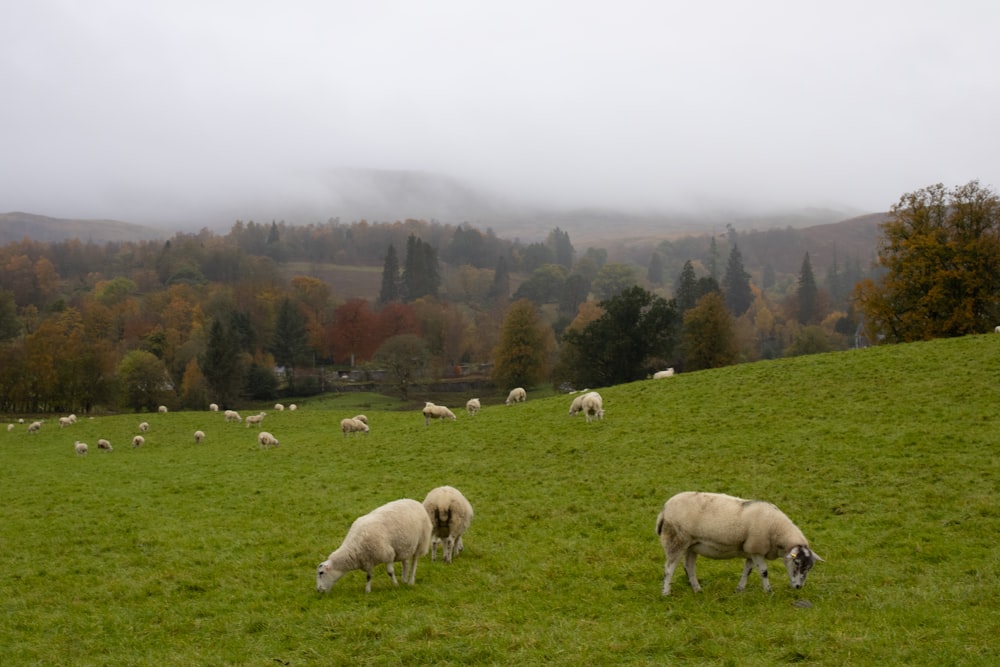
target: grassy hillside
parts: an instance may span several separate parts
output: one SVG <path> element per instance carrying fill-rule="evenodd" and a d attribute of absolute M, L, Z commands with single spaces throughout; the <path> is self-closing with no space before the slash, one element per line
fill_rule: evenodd
<path fill-rule="evenodd" d="M 378 411 L 360 397 L 302 401 L 298 412 L 268 413 L 263 426 L 282 441 L 279 448 L 262 452 L 254 443 L 255 432 L 208 412 L 101 417 L 60 430 L 54 420 L 33 436 L 21 425 L 0 437 L 0 664 L 266 665 L 535 664 L 721 665 L 994 664 L 1000 659 L 1000 565 L 995 542 L 1000 530 L 1000 462 L 997 455 L 1000 388 L 1000 336 L 990 335 L 749 364 L 602 389 L 607 415 L 597 424 L 567 416 L 569 397 L 534 398 L 510 408 L 491 398 L 477 417 L 426 426 L 417 411 Z M 685 489 L 713 490 L 774 501 L 799 525 L 826 562 L 817 565 L 803 590 L 792 591 L 780 563 L 772 563 L 773 594 L 763 594 L 756 572 L 744 593 L 734 594 L 742 563 L 698 559 L 703 593 L 695 596 L 679 571 L 669 598 L 660 597 L 663 554 L 653 525 L 666 498 Z M 381 567 L 367 596 L 362 572 L 349 573 L 325 596 L 314 591 L 314 569 L 339 543 L 354 518 L 391 499 L 422 496 L 441 483 L 456 485 L 477 511 L 462 552 L 452 565 L 421 559 L 415 587 L 393 588 Z M 336 422 L 361 410 L 368 414 L 373 432 L 344 439 Z M 127 444 L 142 418 L 152 423 L 145 446 L 134 451 Z M 88 457 L 73 455 L 75 438 L 91 444 Z M 97 437 L 113 441 L 112 453 L 96 452 Z M 197 427 L 209 435 L 200 446 L 190 436 Z"/>
<path fill-rule="evenodd" d="M 90 241 L 98 243 L 164 239 L 171 235 L 164 231 L 139 225 L 112 220 L 74 219 L 63 219 L 18 212 L 0 213 L 0 245 L 12 242 L 18 242 L 25 238 L 47 243 L 63 241 L 74 238 L 85 242 Z"/>

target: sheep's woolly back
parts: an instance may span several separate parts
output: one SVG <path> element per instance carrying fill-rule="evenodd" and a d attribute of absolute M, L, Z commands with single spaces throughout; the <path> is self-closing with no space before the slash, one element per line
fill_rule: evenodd
<path fill-rule="evenodd" d="M 589 392 L 582 397 L 581 408 L 585 414 L 588 424 L 592 418 L 603 419 L 604 414 L 603 405 L 603 400 L 601 396 L 598 392 Z"/>
<path fill-rule="evenodd" d="M 424 499 L 423 504 L 432 525 L 432 538 L 436 539 L 445 540 L 444 554 L 446 562 L 450 563 L 455 545 L 461 544 L 461 538 L 471 523 L 474 514 L 472 506 L 465 496 L 457 489 L 451 486 L 442 486 L 431 490 Z M 432 546 L 432 558 L 435 554 L 436 548 Z"/>
<path fill-rule="evenodd" d="M 323 573 L 318 578 L 327 585 L 326 590 L 347 572 L 358 569 L 369 572 L 375 566 L 419 557 L 427 553 L 430 545 L 432 528 L 430 520 L 422 504 L 413 499 L 401 499 L 387 503 L 356 519 L 352 524 L 342 543 L 319 567 Z"/>
<path fill-rule="evenodd" d="M 261 447 L 275 447 L 279 446 L 279 442 L 271 433 L 262 431 L 258 435 L 257 441 Z"/>
<path fill-rule="evenodd" d="M 449 408 L 431 403 L 427 402 L 422 412 L 425 419 L 425 423 L 429 423 L 430 419 L 442 419 L 457 420 L 456 416 Z"/>
<path fill-rule="evenodd" d="M 526 400 L 526 391 L 521 387 L 516 387 L 510 391 L 506 400 L 505 403 L 509 406 L 517 402 L 522 402 Z"/>
<path fill-rule="evenodd" d="M 346 418 L 340 421 L 340 426 L 345 438 L 349 433 L 356 432 L 369 433 L 369 427 L 366 422 L 363 422 L 356 417 L 354 418 Z"/>
<path fill-rule="evenodd" d="M 200 430 L 196 430 L 194 433 L 194 437 L 195 443 L 199 443 L 206 437 L 204 432 Z"/>
<path fill-rule="evenodd" d="M 467 401 L 466 406 L 467 412 L 471 415 L 476 415 L 481 408 L 481 404 L 479 398 L 472 398 Z"/>

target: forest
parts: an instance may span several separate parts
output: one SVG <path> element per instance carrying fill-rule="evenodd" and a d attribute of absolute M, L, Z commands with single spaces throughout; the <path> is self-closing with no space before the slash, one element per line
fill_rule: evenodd
<path fill-rule="evenodd" d="M 855 346 L 857 322 L 847 302 L 852 286 L 869 274 L 860 257 L 834 258 L 822 276 L 814 275 L 807 251 L 794 274 L 774 270 L 771 264 L 744 266 L 740 248 L 755 248 L 765 236 L 772 248 L 801 239 L 796 229 L 746 232 L 666 240 L 612 258 L 604 248 L 574 249 L 568 232 L 555 227 L 543 243 L 501 239 L 492 230 L 420 220 L 380 223 L 331 221 L 300 226 L 236 221 L 227 233 L 176 233 L 171 239 L 97 244 L 73 239 L 48 244 L 25 239 L 0 247 L 3 280 L 0 296 L 0 410 L 21 413 L 151 409 L 158 405 L 200 409 L 210 401 L 232 404 L 330 390 L 340 378 L 382 378 L 387 389 L 404 392 L 412 383 L 472 375 L 488 382 L 551 382 L 563 388 L 591 380 L 567 341 L 613 309 L 613 300 L 631 300 L 620 316 L 634 317 L 663 301 L 672 313 L 659 323 L 670 328 L 661 344 L 630 367 L 632 375 L 669 365 L 688 369 Z M 507 317 L 521 301 L 530 304 L 531 315 L 516 320 L 529 328 L 537 349 L 517 366 L 501 346 L 518 344 Z M 334 276 L 346 269 L 366 271 L 377 288 L 363 295 L 344 293 Z M 699 333 L 694 334 L 703 295 L 717 294 L 722 306 L 704 307 Z M 401 350 L 413 361 L 398 367 Z"/>

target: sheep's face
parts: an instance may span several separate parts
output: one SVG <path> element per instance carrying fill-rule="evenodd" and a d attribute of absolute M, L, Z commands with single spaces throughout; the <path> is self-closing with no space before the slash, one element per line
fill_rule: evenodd
<path fill-rule="evenodd" d="M 794 589 L 800 589 L 804 586 L 807 575 L 816 562 L 822 560 L 818 555 L 813 552 L 807 546 L 795 546 L 782 558 L 788 572 L 791 584 Z"/>
<path fill-rule="evenodd" d="M 317 575 L 316 586 L 317 592 L 324 593 L 328 592 L 337 580 L 343 576 L 344 572 L 336 570 L 333 568 L 329 561 L 325 561 L 319 564 L 317 571 Z"/>

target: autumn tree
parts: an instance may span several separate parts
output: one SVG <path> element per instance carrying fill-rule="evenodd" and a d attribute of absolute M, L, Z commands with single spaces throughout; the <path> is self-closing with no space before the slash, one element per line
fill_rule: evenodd
<path fill-rule="evenodd" d="M 550 332 L 542 322 L 535 304 L 528 299 L 521 299 L 511 304 L 504 317 L 500 331 L 500 339 L 493 352 L 493 382 L 502 389 L 507 389 L 517 386 L 534 387 L 548 375 L 548 355 L 551 343 L 549 338 Z"/>
<path fill-rule="evenodd" d="M 335 309 L 331 331 L 331 337 L 335 360 L 348 363 L 353 367 L 357 361 L 367 361 L 375 351 L 378 343 L 372 334 L 376 329 L 377 319 L 365 299 L 354 298 Z"/>
<path fill-rule="evenodd" d="M 169 389 L 169 377 L 163 361 L 151 353 L 140 350 L 134 350 L 126 355 L 119 364 L 117 373 L 124 396 L 125 404 L 137 411 L 147 410 L 151 412 L 156 410 L 158 405 L 163 404 L 171 393 Z"/>
<path fill-rule="evenodd" d="M 972 180 L 966 185 L 948 189 L 939 183 L 905 195 L 892 207 L 887 222 L 883 222 L 878 261 L 886 272 L 879 281 L 866 280 L 856 288 L 855 295 L 872 333 L 888 342 L 902 342 L 991 331 L 1000 317 L 1000 200 L 995 192 Z"/>
<path fill-rule="evenodd" d="M 398 392 L 403 400 L 408 400 L 410 388 L 422 377 L 430 358 L 430 353 L 424 340 L 413 334 L 402 334 L 388 339 L 376 351 L 373 357 L 373 362 L 379 367 L 385 371 L 390 381 L 390 386 Z"/>
<path fill-rule="evenodd" d="M 725 306 L 723 296 L 717 292 L 710 292 L 701 298 L 696 306 L 685 314 L 683 319 L 682 340 L 686 370 L 696 370 L 720 367 L 736 363 L 738 356 L 738 349 L 734 331 L 733 318 Z"/>

